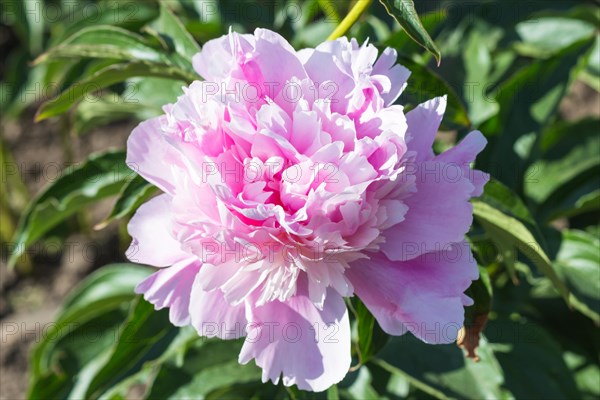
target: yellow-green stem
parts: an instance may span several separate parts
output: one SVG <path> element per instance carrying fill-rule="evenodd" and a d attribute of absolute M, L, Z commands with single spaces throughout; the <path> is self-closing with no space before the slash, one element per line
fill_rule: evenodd
<path fill-rule="evenodd" d="M 357 0 L 353 7 L 327 39 L 328 40 L 334 40 L 344 35 L 352 26 L 369 6 L 373 0 Z"/>

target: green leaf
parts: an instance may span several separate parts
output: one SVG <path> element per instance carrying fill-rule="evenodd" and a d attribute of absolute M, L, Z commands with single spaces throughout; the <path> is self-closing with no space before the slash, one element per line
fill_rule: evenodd
<path fill-rule="evenodd" d="M 64 7 L 61 14 L 66 17 L 58 23 L 53 21 L 53 29 L 49 39 L 49 45 L 53 46 L 57 45 L 62 41 L 72 35 L 91 26 L 105 25 L 117 26 L 132 31 L 137 31 L 150 21 L 158 16 L 158 6 L 153 2 L 136 0 L 126 3 L 110 2 L 102 1 L 94 3 L 93 6 L 86 4 L 74 5 L 63 1 Z M 52 7 L 47 9 L 49 17 L 50 10 L 55 8 Z"/>
<path fill-rule="evenodd" d="M 502 387 L 504 382 L 501 368 L 485 338 L 482 339 L 479 349 L 480 361 L 476 362 L 463 356 L 463 351 L 454 344 L 438 345 L 433 346 L 422 342 L 408 334 L 401 337 L 393 337 L 374 362 L 393 374 L 408 377 L 411 384 L 417 388 L 438 399 L 455 398 L 468 398 L 479 399 L 490 398 L 497 399 L 505 397 L 505 391 Z"/>
<path fill-rule="evenodd" d="M 478 167 L 486 171 L 512 189 L 518 192 L 522 190 L 523 180 L 530 177 L 524 175 L 531 155 L 519 148 L 519 144 L 524 144 L 524 140 L 535 141 L 540 132 L 554 120 L 557 108 L 567 89 L 578 73 L 584 67 L 585 55 L 590 50 L 591 41 L 576 43 L 546 60 L 537 60 L 519 70 L 496 89 L 496 98 L 501 110 L 479 128 L 488 138 L 489 143 L 486 149 L 478 158 Z"/>
<path fill-rule="evenodd" d="M 578 78 L 598 92 L 600 92 L 600 36 L 597 35 L 594 46 L 589 58 L 588 63 L 585 70 L 581 74 Z"/>
<path fill-rule="evenodd" d="M 320 20 L 315 22 L 308 25 L 302 29 L 295 35 L 293 44 L 298 47 L 316 47 L 321 43 L 325 41 L 331 32 L 331 22 L 324 20 Z"/>
<path fill-rule="evenodd" d="M 30 361 L 30 398 L 66 397 L 76 386 L 79 374 L 88 374 L 93 368 L 83 370 L 86 364 L 92 363 L 112 345 L 126 314 L 128 304 L 135 296 L 134 289 L 137 284 L 149 275 L 150 269 L 130 264 L 113 264 L 105 267 L 95 272 L 87 278 L 69 295 L 57 317 L 55 323 L 48 326 L 41 341 L 34 347 Z"/>
<path fill-rule="evenodd" d="M 164 114 L 163 107 L 167 104 L 176 102 L 178 97 L 183 94 L 182 87 L 186 86 L 186 82 L 177 80 L 160 78 L 145 77 L 143 78 L 134 78 L 127 81 L 127 85 L 132 88 L 136 101 L 138 98 L 142 109 L 138 111 L 137 115 L 138 119 L 143 120 L 158 116 Z"/>
<path fill-rule="evenodd" d="M 162 53 L 150 45 L 145 38 L 141 36 L 124 29 L 112 26 L 105 26 L 102 25 L 85 28 L 64 40 L 59 45 L 52 48 L 37 58 L 33 63 L 39 63 L 55 58 L 79 58 L 83 57 L 98 58 L 104 58 L 128 61 L 139 60 L 169 64 L 169 59 L 166 54 Z"/>
<path fill-rule="evenodd" d="M 226 341 L 218 339 L 201 338 L 191 326 L 180 328 L 175 338 L 170 339 L 169 347 L 156 358 L 137 364 L 140 369 L 130 375 L 131 369 L 126 377 L 121 376 L 111 388 L 102 394 L 101 399 L 125 399 L 135 385 L 142 385 L 145 389 L 144 398 L 176 399 L 187 398 L 209 399 L 228 398 L 248 398 L 254 396 L 258 398 L 273 398 L 282 386 L 265 385 L 260 382 L 261 370 L 253 364 L 240 365 L 237 360 L 243 340 Z M 140 318 L 131 318 L 132 324 Z M 137 344 L 137 334 L 132 337 Z M 168 321 L 163 325 L 169 325 Z"/>
<path fill-rule="evenodd" d="M 140 388 L 144 388 L 154 380 L 156 373 L 156 371 L 150 368 L 143 368 L 141 371 L 126 378 L 114 385 L 99 398 L 102 400 L 124 400 L 128 399 L 132 391 Z"/>
<path fill-rule="evenodd" d="M 145 77 L 128 79 L 124 84 L 125 88 L 121 94 L 109 93 L 100 97 L 84 96 L 83 100 L 79 103 L 74 114 L 73 128 L 77 135 L 81 135 L 98 126 L 106 125 L 114 121 L 129 118 L 144 120 L 164 114 L 162 107 L 167 104 L 176 102 L 178 96 L 183 93 L 182 88 L 187 84 L 179 80 L 160 78 Z"/>
<path fill-rule="evenodd" d="M 121 151 L 109 151 L 91 155 L 83 164 L 69 170 L 57 179 L 32 201 L 21 217 L 13 242 L 14 248 L 9 260 L 9 265 L 12 266 L 31 244 L 40 238 L 52 228 L 86 206 L 107 197 L 117 194 L 134 174 L 125 164 L 125 153 Z"/>
<path fill-rule="evenodd" d="M 380 0 L 388 12 L 401 26 L 411 38 L 422 46 L 434 56 L 439 66 L 441 60 L 441 54 L 435 43 L 421 23 L 416 11 L 412 0 Z"/>
<path fill-rule="evenodd" d="M 373 385 L 373 377 L 368 367 L 364 365 L 359 368 L 357 372 L 350 372 L 340 385 L 340 391 L 344 398 L 348 398 L 358 400 L 379 398 L 380 396 L 374 388 Z M 341 385 L 352 379 L 354 374 L 356 374 L 355 378 L 349 386 L 345 387 L 341 387 Z"/>
<path fill-rule="evenodd" d="M 237 385 L 260 382 L 261 370 L 252 363 L 245 365 L 240 365 L 237 360 L 243 340 L 230 341 L 203 339 L 197 338 L 187 350 L 185 356 L 179 365 L 172 360 L 163 363 L 148 393 L 148 398 L 176 399 L 187 398 L 222 398 Z M 242 397 L 250 397 L 251 393 Z"/>
<path fill-rule="evenodd" d="M 469 117 L 473 124 L 477 126 L 494 115 L 499 111 L 499 106 L 495 99 L 488 95 L 488 88 L 493 87 L 495 75 L 502 72 L 501 67 L 507 67 L 507 62 L 501 63 L 499 57 L 492 57 L 499 41 L 503 35 L 503 30 L 477 20 L 477 22 L 468 34 L 462 55 L 465 71 L 463 97 L 468 105 Z"/>
<path fill-rule="evenodd" d="M 593 320 L 598 326 L 600 323 L 600 238 L 583 231 L 571 230 L 564 230 L 562 234 L 562 239 L 555 263 L 559 276 L 563 278 L 571 292 L 571 302 L 575 308 Z"/>
<path fill-rule="evenodd" d="M 88 388 L 91 382 L 107 361 L 110 355 L 111 346 L 105 346 L 107 347 L 89 362 L 83 365 L 77 376 L 75 383 L 69 394 L 69 399 L 81 399 L 86 398 L 85 395 Z"/>
<path fill-rule="evenodd" d="M 53 398 L 65 398 L 68 393 L 67 385 L 69 385 L 69 377 L 65 374 L 50 374 L 36 379 L 32 379 L 29 385 L 28 398 L 32 399 Z"/>
<path fill-rule="evenodd" d="M 581 40 L 593 37 L 596 30 L 594 25 L 578 19 L 555 17 L 540 18 L 536 17 L 534 19 L 518 23 L 515 28 L 522 41 L 516 45 L 517 50 L 522 54 L 537 57 L 547 57 Z"/>
<path fill-rule="evenodd" d="M 339 393 L 337 385 L 333 384 L 329 389 L 328 388 L 326 393 L 327 395 L 327 400 L 339 400 Z"/>
<path fill-rule="evenodd" d="M 429 68 L 425 66 L 415 62 L 408 58 L 400 57 L 399 62 L 410 70 L 411 74 L 407 88 L 400 96 L 400 104 L 410 105 L 414 107 L 434 97 L 447 95 L 447 106 L 442 125 L 442 130 L 461 129 L 470 128 L 471 124 L 466 110 L 460 99 L 452 88 L 445 81 Z"/>
<path fill-rule="evenodd" d="M 55 98 L 43 103 L 38 110 L 36 116 L 36 121 L 40 121 L 63 113 L 67 111 L 78 101 L 88 94 L 134 77 L 146 76 L 166 78 L 190 82 L 198 78 L 198 77 L 177 67 L 170 66 L 139 61 L 129 62 L 131 63 L 110 65 L 101 69 L 90 76 L 75 84 L 61 93 Z"/>
<path fill-rule="evenodd" d="M 527 229 L 532 229 L 534 233 L 541 237 L 541 233 L 534 219 L 528 209 L 522 201 L 519 196 L 514 193 L 500 182 L 492 178 L 486 185 L 483 194 L 478 198 L 482 201 L 500 211 L 523 222 Z M 512 243 L 498 239 L 504 234 L 501 233 L 493 235 L 492 240 L 501 255 L 502 260 L 510 275 L 513 282 L 518 284 L 518 279 L 516 269 L 517 253 L 516 248 Z M 497 233 L 494 227 L 487 226 L 488 232 Z"/>
<path fill-rule="evenodd" d="M 542 137 L 540 143 L 541 158 L 529 168 L 526 174 L 528 178 L 525 182 L 525 194 L 538 205 L 538 213 L 541 219 L 549 221 L 563 215 L 574 215 L 587 211 L 581 207 L 591 210 L 599 206 L 594 200 L 594 196 L 586 197 L 598 189 L 600 182 L 600 137 L 597 132 L 600 121 L 591 118 L 572 123 L 558 123 L 549 128 Z"/>
<path fill-rule="evenodd" d="M 571 374 L 564 361 L 562 355 L 563 350 L 545 328 L 523 318 L 515 317 L 510 319 L 506 318 L 490 321 L 486 330 L 486 335 L 495 350 L 496 357 L 504 372 L 505 386 L 517 399 L 528 399 L 537 398 L 541 399 L 560 398 L 581 399 Z"/>
<path fill-rule="evenodd" d="M 185 28 L 181 21 L 173 13 L 168 6 L 168 2 L 161 0 L 160 3 L 160 15 L 151 25 L 152 29 L 156 30 L 161 36 L 169 42 L 168 44 L 172 46 L 178 53 L 191 63 L 191 60 L 194 55 L 200 51 L 200 47 L 191 35 Z"/>
<path fill-rule="evenodd" d="M 568 153 L 552 157 L 545 157 L 531 167 L 528 174 L 531 178 L 526 181 L 525 191 L 527 195 L 538 203 L 542 202 L 548 198 L 554 192 L 562 190 L 562 186 L 571 185 L 578 180 L 581 175 L 597 176 L 600 171 L 600 153 L 597 152 L 600 148 L 600 136 L 596 134 L 590 134 L 595 131 L 584 132 L 575 130 L 570 133 L 579 139 L 577 144 L 570 148 L 563 143 L 560 144 L 561 153 L 565 150 L 569 150 Z M 600 121 L 597 121 L 596 128 L 600 125 Z"/>
<path fill-rule="evenodd" d="M 111 349 L 106 361 L 93 376 L 86 390 L 84 397 L 93 399 L 97 398 L 114 384 L 139 370 L 143 361 L 154 358 L 153 355 L 160 354 L 166 349 L 168 344 L 173 338 L 178 328 L 174 327 L 169 321 L 167 308 L 157 312 L 153 306 L 139 296 L 132 306 L 129 316 L 120 330 L 120 334 Z"/>
<path fill-rule="evenodd" d="M 172 363 L 180 368 L 188 350 L 195 343 L 201 340 L 194 328 L 188 325 L 179 329 L 176 335 L 171 341 L 167 349 L 158 357 L 144 363 L 141 370 L 127 377 L 111 387 L 110 389 L 103 393 L 100 399 L 104 400 L 125 399 L 134 387 L 141 385 L 149 391 L 164 364 Z"/>
<path fill-rule="evenodd" d="M 382 330 L 372 314 L 369 311 L 363 303 L 357 298 L 352 298 L 352 310 L 356 316 L 357 330 L 358 336 L 357 347 L 360 363 L 364 364 L 376 354 L 386 343 L 388 339 L 388 335 Z"/>
<path fill-rule="evenodd" d="M 81 312 L 86 314 L 91 313 L 101 313 L 102 305 L 103 302 L 132 300 L 136 296 L 133 290 L 142 280 L 149 276 L 152 270 L 135 264 L 125 263 L 107 265 L 92 274 L 79 284 L 75 290 L 69 294 L 62 307 L 63 310 L 61 314 L 64 318 L 69 319 L 75 318 Z M 94 309 L 88 309 L 94 304 Z"/>
<path fill-rule="evenodd" d="M 256 367 L 251 365 L 247 366 L 241 366 L 235 358 L 228 362 L 219 364 L 212 367 L 207 367 L 200 370 L 193 376 L 191 381 L 177 389 L 174 394 L 167 398 L 175 400 L 182 398 L 197 398 L 197 396 L 205 394 L 207 398 L 223 398 L 222 393 L 234 385 L 239 385 L 248 382 L 258 382 L 260 378 L 260 371 Z M 175 370 L 170 373 L 176 373 Z"/>
<path fill-rule="evenodd" d="M 592 211 L 600 210 L 600 189 L 597 189 L 585 194 L 580 197 L 575 201 L 574 206 L 565 212 L 563 212 L 562 216 L 567 216 L 569 217 Z M 597 182 L 596 187 L 600 187 L 600 186 Z"/>
<path fill-rule="evenodd" d="M 471 323 L 476 319 L 478 315 L 486 314 L 490 313 L 492 300 L 492 284 L 488 273 L 486 269 L 480 266 L 479 267 L 479 278 L 471 284 L 465 293 L 472 299 L 474 300 L 474 304 L 471 306 L 466 308 L 467 312 L 466 313 L 465 323 Z"/>
<path fill-rule="evenodd" d="M 582 395 L 581 398 L 587 400 L 593 400 L 600 397 L 600 385 L 597 384 L 600 380 L 600 368 L 593 358 L 589 358 L 577 353 L 568 351 L 563 353 L 563 357 L 573 376 L 578 388 Z"/>
<path fill-rule="evenodd" d="M 595 211 L 600 210 L 600 172 L 600 168 L 595 167 L 589 173 L 583 174 L 572 180 L 564 182 L 565 184 L 551 194 L 542 204 L 537 207 L 538 219 L 549 222 L 561 217 L 572 217 Z M 595 223 L 591 219 L 589 223 Z"/>
<path fill-rule="evenodd" d="M 541 154 L 547 158 L 557 159 L 563 156 L 571 150 L 579 145 L 581 141 L 588 137 L 593 136 L 597 133 L 597 128 L 600 124 L 600 119 L 592 117 L 588 117 L 577 121 L 566 121 L 560 120 L 550 126 L 544 130 L 539 141 L 539 150 Z"/>
<path fill-rule="evenodd" d="M 569 295 L 569 291 L 557 274 L 552 265 L 548 257 L 538 242 L 530 231 L 520 221 L 505 214 L 480 200 L 473 199 L 473 213 L 477 220 L 489 234 L 492 240 L 499 245 L 501 249 L 517 249 L 533 262 L 542 273 L 551 280 L 560 294 L 568 301 Z"/>
<path fill-rule="evenodd" d="M 157 188 L 145 181 L 139 174 L 123 187 L 118 199 L 109 215 L 100 223 L 94 229 L 101 229 L 114 220 L 122 218 L 132 213 L 142 204 L 157 192 Z"/>
<path fill-rule="evenodd" d="M 97 127 L 104 126 L 116 121 L 126 119 L 136 115 L 144 110 L 143 104 L 138 102 L 132 101 L 126 97 L 121 96 L 115 93 L 111 93 L 98 97 L 89 98 L 85 96 L 76 109 L 74 116 L 73 129 L 76 135 L 82 135 Z"/>
<path fill-rule="evenodd" d="M 0 189 L 3 195 L 0 199 L 0 235 L 0 239 L 4 243 L 9 243 L 15 233 L 16 217 L 21 213 L 24 206 L 29 200 L 29 192 L 22 179 L 22 175 L 18 171 L 17 165 L 9 149 L 5 144 L 3 138 L 0 138 L 0 165 L 2 165 L 2 178 L 0 182 Z"/>
<path fill-rule="evenodd" d="M 523 202 L 520 197 L 503 184 L 492 177 L 489 182 L 485 185 L 484 192 L 480 198 L 481 200 L 504 213 L 516 218 L 523 222 L 531 224 L 535 224 L 535 221 L 526 205 Z"/>
<path fill-rule="evenodd" d="M 406 56 L 413 55 L 421 51 L 421 47 L 407 35 L 404 31 L 401 30 L 388 35 L 382 43 L 382 47 L 393 47 L 401 54 Z M 444 18 L 439 18 L 442 16 L 446 16 L 446 10 L 435 10 L 422 14 L 420 17 L 422 24 L 428 32 L 433 32 L 437 30 L 443 22 Z"/>

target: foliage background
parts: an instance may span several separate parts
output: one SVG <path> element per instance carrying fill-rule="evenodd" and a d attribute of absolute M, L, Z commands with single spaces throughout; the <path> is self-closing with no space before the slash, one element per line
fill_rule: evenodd
<path fill-rule="evenodd" d="M 418 17 L 443 54 L 439 68 L 432 55 L 412 40 L 376 0 L 346 35 L 399 50 L 400 62 L 414 71 L 400 102 L 410 107 L 432 97 L 448 93 L 449 106 L 435 150 L 444 151 L 472 129 L 480 129 L 491 142 L 476 163 L 494 177 L 481 200 L 474 201 L 476 221 L 469 235 L 483 277 L 469 289 L 477 303 L 466 310 L 469 332 L 475 335 L 485 320 L 476 363 L 455 345 L 429 346 L 410 337 L 386 338 L 361 303 L 354 302 L 355 363 L 360 366 L 336 387 L 317 395 L 260 383 L 259 369 L 236 364 L 240 343 L 198 339 L 193 331 L 171 327 L 164 311 L 158 312 L 132 292 L 135 284 L 151 270 L 127 264 L 103 265 L 123 261 L 122 253 L 128 241 L 124 227 L 133 210 L 155 190 L 124 166 L 123 143 L 135 122 L 157 114 L 195 76 L 188 59 L 206 41 L 226 33 L 229 27 L 244 33 L 263 26 L 280 32 L 298 49 L 325 41 L 353 4 L 345 1 L 136 1 L 2 0 L 0 104 L 2 108 L 0 233 L 2 241 L 2 385 L 2 398 L 35 398 L 311 398 L 583 398 L 600 397 L 599 338 L 600 286 L 600 122 L 600 43 L 598 33 L 600 11 L 595 1 L 417 1 Z M 28 389 L 10 380 L 28 366 Z M 64 302 L 54 317 L 43 305 Z M 34 345 L 28 357 L 27 343 Z"/>

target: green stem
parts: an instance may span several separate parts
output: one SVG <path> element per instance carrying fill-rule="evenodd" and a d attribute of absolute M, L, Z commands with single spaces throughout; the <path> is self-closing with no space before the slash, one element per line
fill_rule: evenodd
<path fill-rule="evenodd" d="M 353 7 L 350 11 L 336 28 L 330 35 L 326 40 L 334 40 L 344 35 L 352 26 L 369 6 L 372 2 L 372 0 L 357 0 Z"/>

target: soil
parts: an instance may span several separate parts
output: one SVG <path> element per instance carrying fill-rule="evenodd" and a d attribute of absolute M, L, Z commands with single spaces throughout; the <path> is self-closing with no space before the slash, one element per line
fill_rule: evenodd
<path fill-rule="evenodd" d="M 76 243 L 75 251 L 66 253 L 43 251 L 34 252 L 31 257 L 33 267 L 30 271 L 8 270 L 4 253 L 0 265 L 0 400 L 26 399 L 28 354 L 32 346 L 41 336 L 44 325 L 52 321 L 62 301 L 72 287 L 93 270 L 108 263 L 123 261 L 123 245 L 119 242 L 117 225 L 113 224 L 98 232 L 91 230 L 85 234 L 74 235 L 68 238 L 69 243 Z M 37 194 L 48 181 L 56 176 L 56 167 L 64 166 L 67 160 L 58 121 L 49 121 L 33 124 L 33 111 L 29 111 L 18 121 L 4 121 L 0 128 L 3 133 L 3 138 L 14 159 L 30 194 Z M 124 148 L 128 136 L 135 124 L 131 122 L 124 122 L 97 129 L 81 137 L 70 137 L 72 157 L 73 161 L 82 161 L 90 152 L 105 150 L 109 148 Z M 574 85 L 570 94 L 561 106 L 560 111 L 566 119 L 575 120 L 585 116 L 600 116 L 600 95 L 587 86 L 578 82 Z M 91 211 L 91 226 L 102 219 L 110 210 L 111 202 L 102 202 Z M 36 171 L 35 164 L 42 164 L 42 171 Z M 92 255 L 86 249 L 95 249 Z"/>

